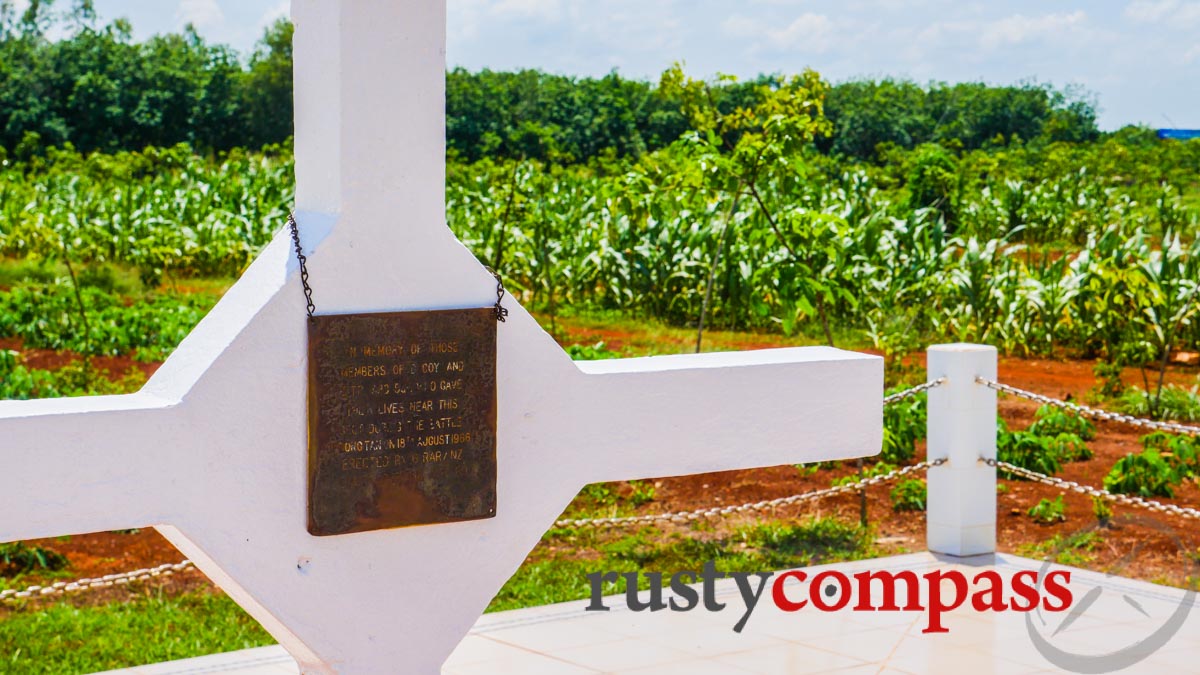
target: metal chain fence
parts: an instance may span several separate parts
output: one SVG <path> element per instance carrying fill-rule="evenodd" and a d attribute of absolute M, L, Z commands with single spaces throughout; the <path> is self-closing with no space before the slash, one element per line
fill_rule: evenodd
<path fill-rule="evenodd" d="M 131 582 L 166 576 L 194 567 L 190 560 L 185 560 L 179 563 L 158 565 L 157 567 L 141 569 L 123 573 L 106 575 L 102 577 L 78 579 L 70 582 L 58 582 L 47 586 L 31 585 L 21 590 L 11 589 L 0 591 L 0 601 L 31 598 L 127 584 Z"/>
<path fill-rule="evenodd" d="M 1120 494 L 1047 475 L 1006 462 L 994 459 L 981 459 L 985 464 L 1039 483 L 1056 487 L 1064 491 L 1074 492 L 1101 498 L 1120 504 L 1178 516 L 1185 518 L 1200 519 L 1200 510 L 1160 502 L 1130 495 Z"/>
<path fill-rule="evenodd" d="M 942 385 L 946 383 L 946 378 L 942 377 L 895 393 L 884 397 L 882 405 L 886 406 L 917 395 Z"/>
<path fill-rule="evenodd" d="M 716 507 L 686 512 L 611 518 L 562 519 L 555 522 L 555 527 L 614 526 L 660 522 L 686 523 L 701 519 L 740 513 L 756 512 L 852 492 L 899 478 L 910 473 L 945 463 L 945 458 L 930 462 L 923 462 L 849 484 L 787 497 L 734 506 Z M 32 598 L 124 584 L 172 574 L 194 566 L 189 559 L 179 563 L 169 564 L 91 579 L 80 579 L 68 582 L 58 582 L 47 586 L 33 585 L 20 590 L 12 589 L 0 591 L 0 601 Z M 885 406 L 920 394 L 945 383 L 944 377 L 884 397 L 882 402 Z"/>
<path fill-rule="evenodd" d="M 1157 421 L 1099 409 L 1053 398 L 979 377 L 975 381 L 989 388 L 1043 404 L 1065 409 L 1080 415 L 1096 419 L 1123 423 L 1143 428 L 1161 430 L 1190 435 L 1200 435 L 1200 427 L 1184 425 L 1172 422 Z"/>
<path fill-rule="evenodd" d="M 734 505 L 681 512 L 635 516 L 603 518 L 563 519 L 556 521 L 555 527 L 589 527 L 634 525 L 661 522 L 686 523 L 708 518 L 725 516 L 734 514 L 758 512 L 783 506 L 787 506 L 837 495 L 857 492 L 862 489 L 897 479 L 908 474 L 940 465 L 946 462 L 945 457 L 931 461 L 924 461 L 879 475 L 843 485 L 774 499 L 738 505 Z"/>

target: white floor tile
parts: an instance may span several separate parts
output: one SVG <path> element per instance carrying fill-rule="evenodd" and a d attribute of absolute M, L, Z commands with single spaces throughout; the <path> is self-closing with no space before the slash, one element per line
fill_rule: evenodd
<path fill-rule="evenodd" d="M 855 666 L 864 665 L 864 661 L 798 644 L 785 644 L 739 653 L 723 655 L 714 659 L 719 663 L 765 675 L 800 675 L 825 672 Z"/>
<path fill-rule="evenodd" d="M 695 655 L 689 653 L 683 649 L 677 649 L 658 644 L 649 640 L 629 639 L 623 642 L 603 645 L 595 645 L 554 651 L 551 655 L 568 662 L 603 672 L 618 671 L 677 663 L 694 659 Z"/>

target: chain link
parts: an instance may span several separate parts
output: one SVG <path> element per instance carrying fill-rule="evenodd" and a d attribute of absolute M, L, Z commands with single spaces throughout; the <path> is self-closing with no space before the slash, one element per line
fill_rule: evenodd
<path fill-rule="evenodd" d="M 309 320 L 313 320 L 315 308 L 312 298 L 312 290 L 309 284 L 309 276 L 306 265 L 307 258 L 303 253 L 299 237 L 298 226 L 293 213 L 289 213 L 287 221 L 291 234 L 297 259 L 299 264 L 301 281 L 306 301 L 306 309 Z"/>
<path fill-rule="evenodd" d="M 1058 488 L 1062 490 L 1101 498 L 1124 505 L 1148 509 L 1152 511 L 1171 514 L 1186 518 L 1200 519 L 1200 510 L 1160 502 L 1139 497 L 1109 492 L 1109 491 L 1080 484 L 1076 482 L 1050 476 L 1002 461 L 994 459 L 980 459 L 986 464 L 1033 481 Z"/>
<path fill-rule="evenodd" d="M 193 567 L 191 560 L 184 560 L 179 563 L 163 565 L 95 578 L 87 578 L 66 582 L 58 582 L 47 586 L 31 585 L 21 590 L 11 589 L 0 591 L 0 601 L 41 597 L 90 589 L 115 586 L 153 578 L 169 576 Z"/>
<path fill-rule="evenodd" d="M 1186 425 L 1170 422 L 1156 421 L 1090 407 L 1064 401 L 989 380 L 977 376 L 976 382 L 995 390 L 1047 405 L 1069 410 L 1078 414 L 1100 420 L 1124 423 L 1138 427 L 1192 435 L 1200 435 L 1200 427 Z"/>
<path fill-rule="evenodd" d="M 311 321 L 314 317 L 315 307 L 312 297 L 312 289 L 309 283 L 309 275 L 306 265 L 307 259 L 303 252 L 299 237 L 298 225 L 293 213 L 288 213 L 287 222 L 294 245 L 294 249 L 300 270 L 300 277 L 306 301 L 306 312 Z M 492 274 L 497 283 L 496 291 L 497 297 L 494 307 L 494 314 L 497 321 L 505 322 L 509 313 L 508 309 L 502 306 L 501 302 L 505 294 L 505 290 L 500 275 L 491 268 L 487 267 L 488 271 Z"/>
<path fill-rule="evenodd" d="M 498 322 L 505 322 L 509 312 L 508 308 L 503 307 L 501 303 L 505 293 L 505 291 L 501 277 L 492 267 L 486 266 L 485 268 L 490 272 L 497 282 L 496 293 L 496 301 L 494 307 L 494 313 L 495 317 Z"/>
<path fill-rule="evenodd" d="M 688 523 L 703 519 L 742 513 L 760 512 L 782 506 L 787 506 L 841 494 L 856 493 L 861 489 L 890 481 L 914 472 L 931 468 L 946 463 L 945 457 L 932 461 L 925 461 L 873 477 L 862 479 L 853 483 L 784 497 L 739 505 L 716 507 L 691 511 L 637 516 L 602 518 L 563 519 L 556 521 L 555 527 L 588 527 L 648 524 L 658 522 Z"/>
<path fill-rule="evenodd" d="M 947 381 L 945 377 L 941 377 L 936 379 L 910 388 L 884 397 L 882 402 L 885 406 L 919 394 L 942 385 Z"/>

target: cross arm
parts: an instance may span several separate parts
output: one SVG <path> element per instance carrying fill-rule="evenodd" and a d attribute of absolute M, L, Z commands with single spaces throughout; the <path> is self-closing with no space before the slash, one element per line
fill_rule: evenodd
<path fill-rule="evenodd" d="M 0 444 L 0 473 L 6 480 L 0 493 L 0 541 L 6 541 L 144 526 L 161 522 L 169 480 L 165 480 L 170 451 L 161 440 L 170 436 L 161 431 L 170 425 L 173 402 L 144 392 L 129 395 L 0 402 L 0 427 L 5 431 Z"/>
<path fill-rule="evenodd" d="M 581 361 L 575 433 L 604 439 L 605 452 L 585 463 L 589 472 L 583 482 L 622 480 L 859 457 L 879 453 L 882 441 L 883 360 L 878 357 L 823 347 L 807 347 L 586 362 Z"/>

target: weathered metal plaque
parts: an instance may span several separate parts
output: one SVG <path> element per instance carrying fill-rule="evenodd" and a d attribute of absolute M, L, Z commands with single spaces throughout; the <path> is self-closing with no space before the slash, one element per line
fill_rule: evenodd
<path fill-rule="evenodd" d="M 493 308 L 316 316 L 309 324 L 309 458 L 308 531 L 321 536 L 406 526 L 487 518 L 496 514 L 496 392 L 495 362 L 497 325 Z"/>

